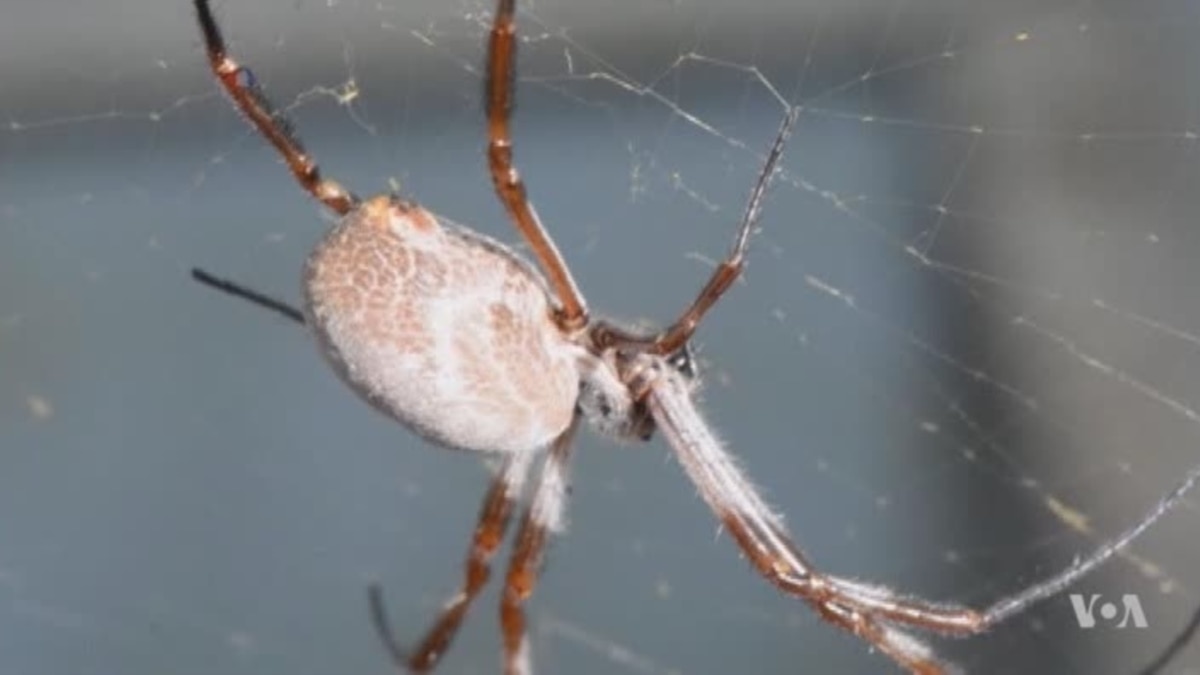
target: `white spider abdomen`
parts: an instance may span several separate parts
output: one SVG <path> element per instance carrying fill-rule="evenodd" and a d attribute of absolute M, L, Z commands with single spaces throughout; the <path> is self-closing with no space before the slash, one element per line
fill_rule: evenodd
<path fill-rule="evenodd" d="M 306 310 L 327 358 L 352 387 L 374 405 L 427 439 L 452 448 L 480 451 L 519 452 L 545 446 L 566 429 L 572 419 L 579 388 L 578 361 L 583 350 L 566 339 L 553 322 L 547 290 L 535 271 L 502 245 L 462 228 L 445 224 L 419 206 L 385 196 L 369 200 L 343 218 L 316 248 L 305 267 Z"/>

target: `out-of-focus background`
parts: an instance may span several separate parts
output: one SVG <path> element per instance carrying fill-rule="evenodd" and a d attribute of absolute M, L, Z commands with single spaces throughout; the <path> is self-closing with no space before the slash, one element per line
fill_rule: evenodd
<path fill-rule="evenodd" d="M 845 1 L 771 2 L 543 0 L 523 5 L 516 154 L 537 205 L 596 311 L 630 322 L 664 320 L 683 307 L 729 244 L 733 226 L 787 101 L 805 106 L 740 283 L 697 336 L 707 414 L 822 568 L 941 600 L 983 605 L 1065 565 L 1132 522 L 1200 458 L 1200 151 L 1200 12 L 1194 3 Z M 359 402 L 325 367 L 303 330 L 189 281 L 194 264 L 295 302 L 302 259 L 330 222 L 218 92 L 206 69 L 189 3 L 138 0 L 80 3 L 9 0 L 0 11 L 0 673 L 39 675 L 142 673 L 389 673 L 366 618 L 364 584 L 380 579 L 401 635 L 414 639 L 454 587 L 488 473 L 476 458 L 432 448 Z M 583 433 L 576 455 L 571 532 L 556 543 L 529 611 L 541 673 L 881 673 L 892 666 L 757 579 L 723 536 L 661 441 L 624 448 Z M 485 176 L 479 81 L 490 2 L 224 1 L 215 6 L 234 51 L 289 114 L 327 173 L 363 194 L 394 189 L 453 219 L 517 244 Z M 944 655 L 974 673 L 1119 673 L 1200 671 L 1200 647 L 1185 631 L 1200 604 L 1200 520 L 1194 499 L 1075 591 L 1098 606 L 1135 596 L 1149 626 L 1082 628 L 1067 596 L 1052 599 L 982 638 L 935 642 Z M 480 601 L 440 673 L 495 673 L 499 657 L 495 589 Z"/>

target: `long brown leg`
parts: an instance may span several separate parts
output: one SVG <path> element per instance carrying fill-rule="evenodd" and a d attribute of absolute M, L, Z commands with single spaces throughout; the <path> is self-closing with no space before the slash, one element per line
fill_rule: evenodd
<path fill-rule="evenodd" d="M 550 536 L 561 531 L 564 526 L 568 481 L 567 473 L 570 448 L 576 426 L 574 422 L 554 443 L 545 460 L 529 506 L 523 516 L 515 544 L 502 596 L 500 611 L 503 637 L 504 662 L 504 675 L 530 675 L 532 671 L 523 605 L 531 595 L 536 584 L 547 542 Z"/>
<path fill-rule="evenodd" d="M 513 106 L 516 54 L 515 0 L 498 0 L 489 42 L 485 96 L 489 138 L 488 151 L 489 168 L 497 195 L 514 221 L 520 234 L 527 241 L 545 273 L 561 305 L 556 321 L 567 331 L 581 328 L 587 323 L 587 311 L 584 299 L 563 259 L 528 199 L 526 188 L 513 162 L 513 147 L 509 124 Z"/>
<path fill-rule="evenodd" d="M 798 110 L 792 107 L 785 116 L 758 178 L 752 190 L 732 248 L 726 257 L 716 268 L 694 301 L 675 322 L 655 338 L 655 354 L 672 354 L 678 351 L 692 335 L 705 315 L 739 277 L 744 267 L 749 237 L 759 216 L 763 199 L 768 188 L 798 115 Z"/>
<path fill-rule="evenodd" d="M 255 82 L 252 73 L 228 56 L 225 43 L 207 0 L 193 0 L 204 41 L 211 69 L 237 107 L 269 142 L 279 151 L 300 186 L 340 216 L 357 207 L 359 199 L 335 181 L 322 178 L 317 165 L 305 152 L 299 140 L 292 132 L 290 123 L 275 109 Z"/>
<path fill-rule="evenodd" d="M 1034 604 L 1059 593 L 1106 562 L 1182 501 L 1200 480 L 1200 466 L 1195 467 L 1134 524 L 1070 566 L 1005 597 L 982 610 L 902 596 L 886 588 L 823 574 L 811 565 L 793 541 L 780 518 L 768 506 L 709 429 L 690 399 L 690 384 L 660 357 L 641 355 L 625 366 L 624 378 L 637 396 L 644 396 L 653 417 L 695 485 L 757 571 L 778 588 L 809 603 L 822 618 L 856 634 L 912 673 L 932 675 L 946 672 L 945 667 L 925 644 L 896 628 L 896 624 L 957 637 L 980 633 L 1028 609 Z"/>
<path fill-rule="evenodd" d="M 825 576 L 815 569 L 790 538 L 779 516 L 768 506 L 704 422 L 690 398 L 689 383 L 657 357 L 642 357 L 642 363 L 631 367 L 627 377 L 635 394 L 644 394 L 652 415 L 693 483 L 756 570 L 778 588 L 807 602 L 823 619 L 862 638 L 910 672 L 925 675 L 944 674 L 944 666 L 925 644 L 893 627 L 892 620 L 951 634 L 968 634 L 983 628 L 979 614 L 959 607 L 928 604 L 896 596 L 887 590 Z"/>
<path fill-rule="evenodd" d="M 592 334 L 599 348 L 614 346 L 646 350 L 661 355 L 674 355 L 684 347 L 706 314 L 740 276 L 744 267 L 749 238 L 760 214 L 762 202 L 779 162 L 798 115 L 798 108 L 787 111 L 751 192 L 732 247 L 724 260 L 719 263 L 708 280 L 694 300 L 674 322 L 665 329 L 653 336 L 636 335 L 601 321 L 595 322 Z"/>
<path fill-rule="evenodd" d="M 490 561 L 503 540 L 515 504 L 519 499 L 532 457 L 528 455 L 515 455 L 505 459 L 505 463 L 491 484 L 483 502 L 471 546 L 466 559 L 462 587 L 449 600 L 415 649 L 406 650 L 396 641 L 383 605 L 382 594 L 377 585 L 371 585 L 369 595 L 373 624 L 399 670 L 417 673 L 424 673 L 433 670 L 450 645 L 472 603 L 486 584 L 490 576 Z"/>

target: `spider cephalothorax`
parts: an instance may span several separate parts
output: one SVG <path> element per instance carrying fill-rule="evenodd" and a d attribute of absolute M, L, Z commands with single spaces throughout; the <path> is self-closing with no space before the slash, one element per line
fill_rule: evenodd
<path fill-rule="evenodd" d="M 619 440 L 650 441 L 656 429 L 655 422 L 643 395 L 633 389 L 630 382 L 634 375 L 630 367 L 643 351 L 639 348 L 608 347 L 600 352 L 596 369 L 581 380 L 577 404 L 579 414 L 600 434 Z M 690 345 L 686 344 L 661 361 L 694 387 L 699 384 Z"/>

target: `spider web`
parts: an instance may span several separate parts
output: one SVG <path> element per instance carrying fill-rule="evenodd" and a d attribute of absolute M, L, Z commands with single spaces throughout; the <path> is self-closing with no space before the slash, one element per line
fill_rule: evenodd
<path fill-rule="evenodd" d="M 786 103 L 804 109 L 752 245 L 749 269 L 698 334 L 705 411 L 821 568 L 931 598 L 981 606 L 1067 565 L 1137 519 L 1200 458 L 1200 312 L 1196 311 L 1200 108 L 1198 12 L 1186 3 L 1028 2 L 584 2 L 552 0 L 524 8 L 515 151 L 536 203 L 596 312 L 633 323 L 661 321 L 679 311 L 723 252 Z M 191 284 L 186 271 L 195 264 L 293 301 L 301 260 L 327 223 L 210 82 L 187 4 L 129 0 L 61 11 L 33 1 L 9 3 L 0 40 L 0 671 L 27 673 L 274 673 L 387 672 L 361 597 L 368 578 L 384 582 L 398 628 L 414 638 L 453 587 L 484 483 L 477 461 L 431 449 L 346 395 L 296 328 Z M 753 576 L 660 443 L 624 448 L 585 435 L 576 451 L 571 533 L 556 545 L 530 610 L 539 673 L 880 672 L 889 666 Z M 481 152 L 480 74 L 491 3 L 229 2 L 216 7 L 235 52 L 288 112 L 326 173 L 363 194 L 392 189 L 507 242 L 516 238 L 492 195 Z M 1139 600 L 1149 626 L 1081 628 L 1067 596 L 1051 599 L 981 638 L 935 642 L 941 653 L 973 672 L 1119 673 L 1200 671 L 1200 648 L 1186 633 L 1200 605 L 1194 498 L 1072 593 Z M 484 596 L 439 673 L 494 673 L 498 650 L 494 593 Z"/>

